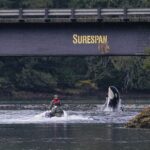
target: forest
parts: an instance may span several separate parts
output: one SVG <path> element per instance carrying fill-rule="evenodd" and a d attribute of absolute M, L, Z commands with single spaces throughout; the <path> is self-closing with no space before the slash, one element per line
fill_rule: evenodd
<path fill-rule="evenodd" d="M 106 8 L 111 8 L 122 7 L 122 8 L 126 7 L 130 8 L 135 7 L 150 7 L 150 0 L 0 0 L 0 8 L 20 8 L 18 7 L 26 8 L 41 8 L 45 7 L 54 8 L 99 8 L 97 7 Z"/>
<path fill-rule="evenodd" d="M 150 56 L 76 56 L 72 57 L 66 56 L 48 57 L 0 57 L 0 94 L 11 95 L 15 91 L 38 92 L 50 93 L 60 92 L 66 90 L 78 90 L 81 92 L 86 91 L 86 93 L 89 91 L 103 91 L 107 89 L 109 85 L 115 85 L 119 90 L 124 91 L 137 91 L 148 92 L 150 89 Z"/>

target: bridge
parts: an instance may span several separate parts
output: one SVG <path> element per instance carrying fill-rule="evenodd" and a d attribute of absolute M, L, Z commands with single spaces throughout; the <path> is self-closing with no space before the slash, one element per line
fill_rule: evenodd
<path fill-rule="evenodd" d="M 49 8 L 41 9 L 25 9 L 19 8 L 21 9 L 0 10 L 0 17 L 1 23 L 4 22 L 24 22 L 22 21 L 31 22 L 41 22 L 45 21 L 46 22 L 50 21 L 55 22 L 70 22 L 74 21 L 83 22 L 90 22 L 101 21 L 105 22 L 105 21 L 109 22 L 114 21 L 126 21 L 139 22 L 144 21 L 149 22 L 150 20 L 150 8 L 116 8 L 110 9 L 106 8 L 100 9 L 102 8 L 92 9 L 47 9 Z"/>
<path fill-rule="evenodd" d="M 26 55 L 67 55 L 146 55 L 145 51 L 149 51 L 150 47 L 150 31 L 149 27 L 150 23 L 150 8 L 122 8 L 106 9 L 104 8 L 92 9 L 29 9 L 21 9 L 4 10 L 0 10 L 0 56 L 12 56 L 17 55 L 21 56 Z"/>

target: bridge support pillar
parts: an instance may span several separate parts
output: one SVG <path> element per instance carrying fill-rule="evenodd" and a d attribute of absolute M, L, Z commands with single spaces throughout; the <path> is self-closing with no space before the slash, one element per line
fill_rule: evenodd
<path fill-rule="evenodd" d="M 125 6 L 124 11 L 124 16 L 123 20 L 125 21 L 129 21 L 127 13 L 128 10 Z"/>
<path fill-rule="evenodd" d="M 49 14 L 49 9 L 47 8 L 45 8 L 45 22 L 50 22 L 50 20 L 48 16 Z"/>
<path fill-rule="evenodd" d="M 102 22 L 103 20 L 101 14 L 101 8 L 98 8 L 97 11 L 97 20 L 98 22 Z"/>
<path fill-rule="evenodd" d="M 21 8 L 19 8 L 19 22 L 24 22 L 23 15 L 23 9 Z"/>
<path fill-rule="evenodd" d="M 75 14 L 75 9 L 73 7 L 71 10 L 71 17 L 70 18 L 71 22 L 75 22 L 76 21 Z"/>

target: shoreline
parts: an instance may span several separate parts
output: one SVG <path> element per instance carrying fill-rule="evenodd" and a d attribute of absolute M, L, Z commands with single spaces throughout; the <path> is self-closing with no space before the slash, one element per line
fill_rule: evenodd
<path fill-rule="evenodd" d="M 50 100 L 54 97 L 52 96 L 57 93 L 61 99 L 65 100 L 69 100 L 80 101 L 89 100 L 91 98 L 97 101 L 105 100 L 106 96 L 106 92 L 102 91 L 94 91 L 88 92 L 90 91 L 84 92 L 78 91 L 70 93 L 65 91 L 64 94 L 61 90 L 61 92 L 46 93 L 34 92 L 18 91 L 20 92 L 12 92 L 12 94 L 6 95 L 0 95 L 0 101 L 7 100 L 21 100 L 19 101 L 28 100 L 46 100 Z M 150 99 L 150 94 L 147 92 L 137 92 L 133 91 L 133 92 L 120 93 L 120 98 L 122 99 L 126 99 L 130 100 L 134 99 L 138 100 L 139 99 Z"/>
<path fill-rule="evenodd" d="M 49 110 L 49 105 L 47 104 L 0 104 L 0 110 L 42 110 L 44 111 Z M 66 110 L 79 111 L 77 110 L 82 111 L 80 110 L 85 111 L 95 109 L 97 108 L 97 104 L 77 104 L 79 105 L 75 104 L 63 104 L 62 106 L 63 110 Z"/>

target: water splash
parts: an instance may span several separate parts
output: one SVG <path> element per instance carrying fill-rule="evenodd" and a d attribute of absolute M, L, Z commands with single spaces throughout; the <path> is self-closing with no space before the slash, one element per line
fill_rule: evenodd
<path fill-rule="evenodd" d="M 123 110 L 122 107 L 121 103 L 121 99 L 120 98 L 116 108 L 110 107 L 109 105 L 110 101 L 109 97 L 107 100 L 106 98 L 106 103 L 103 105 L 102 110 L 106 112 L 119 112 Z"/>
<path fill-rule="evenodd" d="M 79 115 L 75 114 L 69 114 L 69 112 L 65 111 L 64 110 L 64 115 L 61 117 L 55 117 L 49 118 L 45 117 L 45 114 L 48 112 L 46 111 L 37 115 L 32 118 L 32 121 L 37 121 L 35 122 L 40 121 L 40 122 L 44 121 L 42 122 L 47 121 L 53 123 L 53 122 L 57 123 L 55 122 L 68 122 L 81 121 L 85 121 L 86 119 L 86 121 L 90 119 L 87 115 L 87 117 L 82 115 L 83 114 L 77 114 Z"/>
<path fill-rule="evenodd" d="M 135 116 L 138 112 L 136 108 L 139 107 L 145 107 L 145 105 L 140 106 L 134 105 L 124 105 L 125 111 L 113 111 L 115 112 L 107 111 L 102 111 L 103 105 L 98 104 L 96 108 L 85 111 L 75 111 L 69 110 L 64 112 L 64 116 L 62 117 L 57 117 L 47 118 L 46 119 L 45 114 L 47 111 L 43 112 L 40 110 L 0 110 L 0 124 L 36 124 L 62 123 L 125 123 L 130 119 Z"/>

